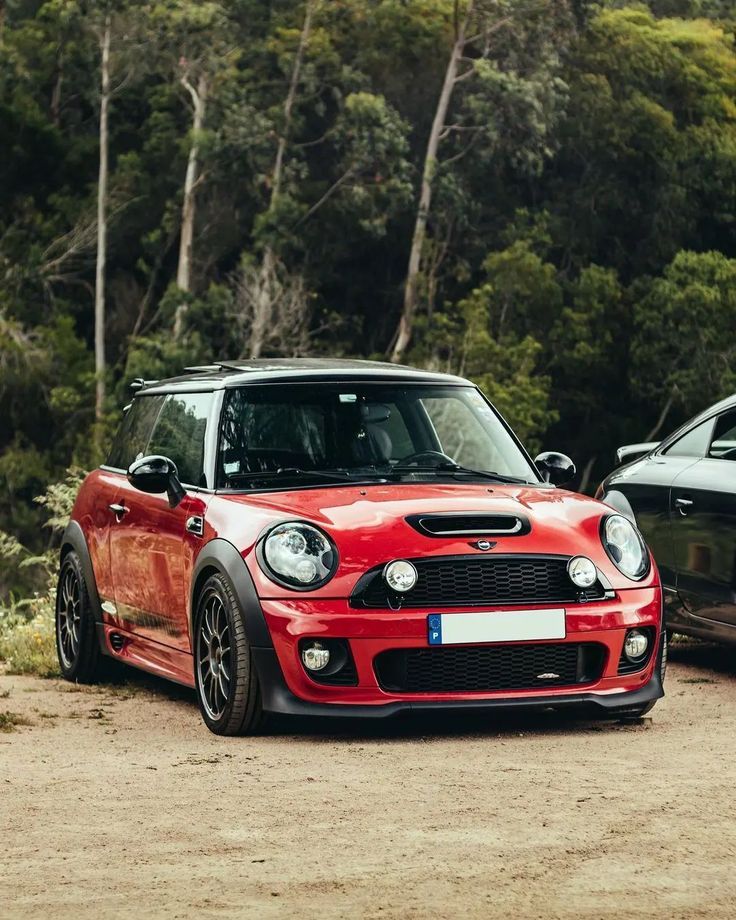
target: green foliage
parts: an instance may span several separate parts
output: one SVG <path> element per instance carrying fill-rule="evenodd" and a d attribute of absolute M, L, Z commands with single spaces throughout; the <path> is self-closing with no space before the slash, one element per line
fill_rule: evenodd
<path fill-rule="evenodd" d="M 649 290 L 634 306 L 634 337 L 632 343 L 632 385 L 641 398 L 661 407 L 672 393 L 685 413 L 692 414 L 736 389 L 736 345 L 733 334 L 736 323 L 736 259 L 729 259 L 719 252 L 680 252 L 664 272 L 664 276 L 653 281 Z"/>
<path fill-rule="evenodd" d="M 0 596 L 45 596 L 44 567 L 23 563 L 44 554 L 52 537 L 42 525 L 47 508 L 32 500 L 71 466 L 94 467 L 128 397 L 131 377 L 162 378 L 188 365 L 248 354 L 254 298 L 265 291 L 275 300 L 263 354 L 385 354 L 400 308 L 426 144 L 455 33 L 455 0 L 283 0 L 276 5 L 257 1 L 136 0 L 91 6 L 76 0 L 7 4 L 0 36 L 0 133 L 6 141 L 0 161 L 0 521 L 2 562 Z M 607 471 L 617 442 L 645 437 L 669 404 L 668 427 L 732 388 L 733 262 L 736 257 L 736 57 L 733 4 L 723 0 L 671 0 L 541 3 L 537 0 L 479 0 L 442 138 L 420 282 L 421 304 L 410 360 L 469 375 L 483 386 L 529 444 L 566 450 L 596 478 Z M 95 424 L 93 358 L 100 27 L 109 10 L 113 35 L 106 327 L 109 402 L 103 420 Z M 199 149 L 191 288 L 185 295 L 175 287 L 184 177 L 194 140 Z M 191 86 L 205 78 L 208 103 L 202 131 L 193 139 Z M 173 338 L 174 317 L 183 303 L 183 331 Z M 268 279 L 260 270 L 266 249 L 274 256 Z M 306 9 L 312 10 L 311 31 L 303 42 Z M 51 516 L 60 524 L 69 505 Z"/>
<path fill-rule="evenodd" d="M 34 570 L 38 590 L 19 599 L 12 594 L 7 602 L 2 601 L 3 593 L 0 589 L 0 661 L 4 661 L 9 672 L 49 677 L 59 675 L 55 644 L 54 616 L 57 569 L 57 556 L 54 549 L 36 557 L 12 535 L 0 531 L 0 562 L 11 563 L 23 570 Z M 81 469 L 69 469 L 63 480 L 48 487 L 46 491 L 34 500 L 45 510 L 47 527 L 56 534 L 66 526 L 80 485 L 85 475 Z"/>

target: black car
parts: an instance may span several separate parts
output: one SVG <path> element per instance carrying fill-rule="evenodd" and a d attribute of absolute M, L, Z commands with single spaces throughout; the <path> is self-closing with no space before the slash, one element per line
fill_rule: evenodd
<path fill-rule="evenodd" d="M 682 426 L 662 442 L 634 444 L 620 448 L 617 454 L 620 466 L 603 481 L 596 496 L 636 522 L 648 543 L 659 566 L 664 589 L 667 626 L 673 631 L 728 642 L 736 642 L 736 394 L 714 405 Z"/>

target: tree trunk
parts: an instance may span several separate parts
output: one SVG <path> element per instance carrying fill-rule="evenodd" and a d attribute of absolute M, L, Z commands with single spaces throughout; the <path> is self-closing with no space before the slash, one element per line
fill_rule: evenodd
<path fill-rule="evenodd" d="M 180 81 L 190 94 L 193 103 L 192 142 L 190 147 L 185 178 L 181 220 L 181 228 L 179 254 L 176 281 L 178 288 L 187 294 L 191 288 L 192 253 L 195 217 L 195 194 L 198 181 L 198 170 L 199 138 L 205 117 L 208 86 L 206 76 L 201 74 L 195 88 L 184 75 Z M 186 307 L 186 303 L 181 303 L 176 310 L 174 326 L 174 337 L 179 338 L 181 334 Z"/>
<path fill-rule="evenodd" d="M 103 416 L 106 391 L 105 386 L 106 363 L 105 354 L 105 289 L 109 152 L 109 131 L 108 127 L 110 94 L 110 64 L 111 21 L 109 15 L 105 21 L 104 29 L 100 38 L 101 62 L 101 89 L 99 135 L 99 166 L 97 220 L 97 250 L 96 267 L 94 331 L 96 389 L 95 418 L 99 423 Z"/>
<path fill-rule="evenodd" d="M 467 25 L 473 10 L 473 0 L 469 1 L 464 20 L 459 24 L 446 71 L 442 88 L 437 105 L 426 149 L 421 184 L 420 198 L 415 221 L 406 277 L 402 312 L 390 352 L 390 360 L 394 363 L 401 362 L 411 338 L 418 297 L 418 288 L 427 224 L 431 208 L 434 178 L 436 173 L 437 153 L 453 92 L 457 80 L 459 64 L 465 48 Z"/>
<path fill-rule="evenodd" d="M 272 175 L 269 210 L 275 207 L 281 190 L 284 162 L 291 125 L 292 112 L 297 93 L 304 56 L 308 45 L 315 0 L 307 0 L 305 7 L 305 14 L 298 47 L 293 66 L 287 96 L 284 103 L 284 123 L 279 137 Z M 272 289 L 276 259 L 276 255 L 270 244 L 266 244 L 263 252 L 250 335 L 249 351 L 251 358 L 259 358 L 262 352 L 272 311 Z"/>

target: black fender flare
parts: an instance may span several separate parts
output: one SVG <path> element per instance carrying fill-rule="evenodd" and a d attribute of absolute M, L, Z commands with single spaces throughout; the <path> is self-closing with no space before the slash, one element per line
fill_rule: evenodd
<path fill-rule="evenodd" d="M 237 596 L 245 618 L 246 633 L 251 646 L 255 648 L 273 648 L 273 644 L 253 580 L 246 563 L 241 554 L 234 545 L 222 538 L 215 538 L 204 545 L 196 559 L 191 578 L 189 604 L 190 636 L 193 636 L 193 620 L 196 607 L 196 595 L 208 571 L 213 570 L 220 572 L 229 580 Z"/>
<path fill-rule="evenodd" d="M 79 523 L 72 519 L 65 529 L 62 539 L 59 560 L 61 564 L 65 555 L 71 550 L 75 551 L 79 558 L 94 616 L 96 623 L 101 625 L 103 621 L 101 605 L 98 592 L 91 558 L 84 533 Z"/>
<path fill-rule="evenodd" d="M 620 491 L 614 489 L 603 494 L 600 500 L 610 506 L 616 511 L 628 519 L 636 526 L 638 526 L 636 520 L 634 512 L 626 496 Z"/>

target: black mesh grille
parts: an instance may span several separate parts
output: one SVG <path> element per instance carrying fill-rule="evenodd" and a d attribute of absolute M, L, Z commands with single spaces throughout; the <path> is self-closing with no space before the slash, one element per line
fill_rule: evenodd
<path fill-rule="evenodd" d="M 567 557 L 496 556 L 492 557 L 459 557 L 427 558 L 413 561 L 418 573 L 418 580 L 414 588 L 399 600 L 404 607 L 426 607 L 460 605 L 467 606 L 506 603 L 572 603 L 580 601 L 580 591 L 571 581 L 567 573 Z M 378 607 L 395 606 L 397 598 L 390 598 L 380 570 L 376 570 L 358 587 L 352 601 L 359 606 Z M 600 585 L 595 585 L 585 593 L 587 599 L 601 598 L 605 594 Z"/>
<path fill-rule="evenodd" d="M 605 647 L 596 643 L 558 643 L 397 649 L 380 653 L 374 660 L 375 673 L 382 688 L 389 691 L 411 693 L 534 690 L 593 683 L 600 679 L 605 661 Z"/>

